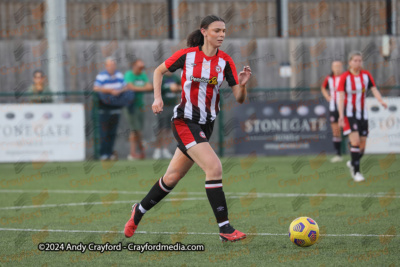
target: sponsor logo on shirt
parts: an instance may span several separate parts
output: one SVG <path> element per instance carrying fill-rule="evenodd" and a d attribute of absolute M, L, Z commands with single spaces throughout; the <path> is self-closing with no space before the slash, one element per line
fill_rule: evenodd
<path fill-rule="evenodd" d="M 205 77 L 198 78 L 191 76 L 190 79 L 191 81 L 200 82 L 211 84 L 215 85 L 218 84 L 217 77 L 212 77 L 211 79 L 203 78 Z"/>

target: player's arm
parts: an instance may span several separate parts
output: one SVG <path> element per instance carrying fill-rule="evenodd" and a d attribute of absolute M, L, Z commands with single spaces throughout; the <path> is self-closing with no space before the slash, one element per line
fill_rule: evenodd
<path fill-rule="evenodd" d="M 374 87 L 371 87 L 371 91 L 374 96 L 382 106 L 386 109 L 387 107 L 387 103 L 383 101 L 382 97 L 379 91 L 376 86 L 372 86 Z"/>
<path fill-rule="evenodd" d="M 368 86 L 371 90 L 371 91 L 374 96 L 382 106 L 383 106 L 386 110 L 387 106 L 386 102 L 384 102 L 381 95 L 371 74 L 367 71 L 364 72 L 367 74 L 369 81 Z"/>
<path fill-rule="evenodd" d="M 239 73 L 238 78 L 239 84 L 234 85 L 232 86 L 233 94 L 237 102 L 241 104 L 244 102 L 247 96 L 247 93 L 246 84 L 248 81 L 252 73 L 251 74 L 251 70 L 249 66 L 245 66 L 241 72 Z"/>
<path fill-rule="evenodd" d="M 338 103 L 337 101 L 339 117 L 338 120 L 339 127 L 344 127 L 344 104 L 345 94 L 344 90 L 345 86 L 346 77 L 342 76 L 340 79 L 340 81 L 338 87 Z"/>
<path fill-rule="evenodd" d="M 328 81 L 328 77 L 326 77 L 322 86 L 321 87 L 321 91 L 324 97 L 327 101 L 328 102 L 330 102 L 331 98 L 329 94 L 328 93 L 327 89 Z"/>
<path fill-rule="evenodd" d="M 154 97 L 154 101 L 152 107 L 153 112 L 156 114 L 162 113 L 163 109 L 163 103 L 161 91 L 161 87 L 163 76 L 168 70 L 165 64 L 165 62 L 161 64 L 155 69 L 153 79 Z"/>
<path fill-rule="evenodd" d="M 339 91 L 338 100 L 338 105 L 339 121 L 338 119 L 339 125 L 340 127 L 344 127 L 344 101 L 345 95 L 344 91 Z"/>

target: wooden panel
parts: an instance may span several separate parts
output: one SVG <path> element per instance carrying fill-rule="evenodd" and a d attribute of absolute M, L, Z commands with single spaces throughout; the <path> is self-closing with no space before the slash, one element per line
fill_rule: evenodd
<path fill-rule="evenodd" d="M 341 36 L 360 36 L 381 35 L 386 33 L 386 1 L 294 1 L 289 2 L 289 36 L 295 37 Z"/>
<path fill-rule="evenodd" d="M 155 39 L 166 38 L 168 34 L 167 29 L 166 2 L 152 2 L 114 1 L 88 2 L 69 1 L 67 4 L 67 10 L 74 10 L 68 13 L 67 23 L 69 27 L 68 32 L 68 38 L 76 40 L 109 40 L 116 39 L 120 40 L 135 39 Z"/>
<path fill-rule="evenodd" d="M 45 10 L 46 6 L 43 1 L 0 1 L 0 39 L 38 39 L 43 38 L 44 32 Z"/>

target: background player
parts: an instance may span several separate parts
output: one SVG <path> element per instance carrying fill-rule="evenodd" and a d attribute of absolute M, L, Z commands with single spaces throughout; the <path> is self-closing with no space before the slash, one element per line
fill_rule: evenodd
<path fill-rule="evenodd" d="M 349 66 L 348 71 L 344 72 L 341 77 L 338 89 L 339 93 L 339 124 L 343 129 L 344 135 L 349 135 L 351 157 L 351 161 L 347 161 L 347 165 L 350 169 L 351 175 L 356 182 L 364 181 L 365 179 L 360 171 L 360 162 L 364 153 L 368 132 L 368 119 L 367 106 L 365 102 L 368 88 L 369 88 L 374 96 L 384 108 L 387 108 L 387 104 L 383 101 L 381 96 L 370 73 L 366 70 L 362 69 L 362 53 L 357 51 L 349 54 L 348 58 Z"/>
<path fill-rule="evenodd" d="M 333 61 L 331 65 L 331 69 L 332 71 L 330 75 L 326 77 L 322 86 L 321 91 L 326 100 L 329 102 L 330 118 L 331 126 L 333 137 L 332 139 L 336 154 L 331 160 L 331 162 L 342 162 L 341 151 L 341 133 L 340 128 L 338 124 L 339 113 L 337 107 L 337 88 L 339 84 L 340 78 L 343 72 L 343 65 L 341 61 Z M 328 93 L 326 89 L 329 89 L 329 93 Z"/>
<path fill-rule="evenodd" d="M 219 111 L 219 89 L 225 77 L 232 89 L 236 102 L 243 103 L 247 95 L 246 84 L 251 75 L 250 67 L 246 66 L 237 76 L 235 64 L 229 55 L 219 49 L 225 37 L 225 23 L 223 19 L 213 15 L 208 15 L 201 22 L 200 28 L 189 35 L 187 42 L 188 48 L 177 51 L 154 71 L 154 102 L 152 106 L 154 114 L 160 114 L 163 110 L 163 101 L 161 95 L 161 85 L 163 74 L 169 71 L 173 72 L 178 69 L 182 69 L 181 83 L 182 87 L 181 103 L 175 107 L 171 125 L 175 137 L 178 142 L 178 146 L 165 174 L 155 184 L 142 201 L 138 204 L 134 204 L 131 217 L 125 226 L 125 237 L 131 237 L 134 233 L 142 216 L 164 198 L 186 174 L 195 162 L 204 170 L 206 177 L 205 186 L 207 196 L 212 208 L 218 224 L 220 233 L 220 239 L 224 241 L 235 241 L 246 238 L 245 234 L 235 229 L 229 224 L 226 200 L 222 187 L 222 166 L 218 157 L 208 142 L 213 130 L 214 121 Z"/>

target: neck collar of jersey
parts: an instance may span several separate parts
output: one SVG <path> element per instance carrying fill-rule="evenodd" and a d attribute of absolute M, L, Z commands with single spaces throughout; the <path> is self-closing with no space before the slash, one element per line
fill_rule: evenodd
<path fill-rule="evenodd" d="M 202 51 L 205 56 L 209 58 L 212 58 L 204 54 L 204 52 L 202 50 L 202 45 L 197 46 L 199 47 L 199 51 Z M 215 56 L 219 54 L 218 53 L 219 49 L 217 47 L 217 51 L 215 55 Z"/>

